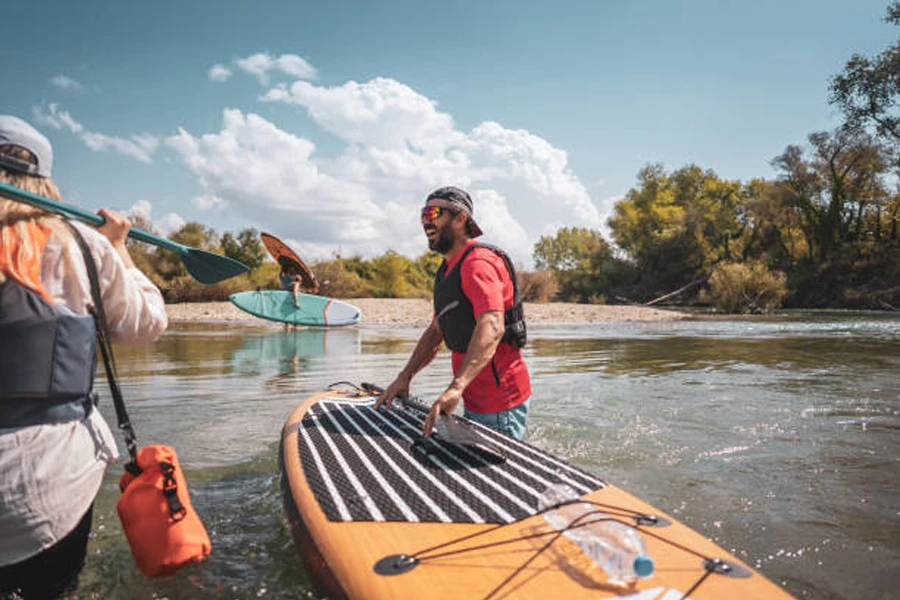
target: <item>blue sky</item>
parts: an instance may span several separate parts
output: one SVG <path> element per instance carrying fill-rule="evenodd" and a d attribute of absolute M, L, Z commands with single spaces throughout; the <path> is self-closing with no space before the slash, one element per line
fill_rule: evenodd
<path fill-rule="evenodd" d="M 827 102 L 828 78 L 839 72 L 852 53 L 875 54 L 895 41 L 897 29 L 881 21 L 888 2 L 870 0 L 569 2 L 412 1 L 384 2 L 205 2 L 113 3 L 88 1 L 18 3 L 6 9 L 0 29 L 5 48 L 0 73 L 5 83 L 0 111 L 28 119 L 52 140 L 56 154 L 54 177 L 67 200 L 90 210 L 105 206 L 149 216 L 164 233 L 186 221 L 200 221 L 222 232 L 254 227 L 283 237 L 310 260 L 334 253 L 376 255 L 390 249 L 415 257 L 426 249 L 416 211 L 429 190 L 451 182 L 471 189 L 485 240 L 505 246 L 527 266 L 536 239 L 566 225 L 603 229 L 614 202 L 628 191 L 642 165 L 661 161 L 669 170 L 693 163 L 733 180 L 775 176 L 768 162 L 789 144 L 802 144 L 809 133 L 836 127 L 841 117 Z"/>

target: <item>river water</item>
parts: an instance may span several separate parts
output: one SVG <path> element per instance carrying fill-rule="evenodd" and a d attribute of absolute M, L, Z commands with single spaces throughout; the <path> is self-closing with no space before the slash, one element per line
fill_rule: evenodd
<path fill-rule="evenodd" d="M 526 440 L 606 479 L 684 521 L 802 599 L 896 599 L 900 577 L 900 317 L 873 313 L 805 313 L 746 319 L 532 327 L 525 355 L 533 377 L 534 397 Z M 141 444 L 165 443 L 175 447 L 188 477 L 192 500 L 212 536 L 213 554 L 204 564 L 187 568 L 165 580 L 146 580 L 136 569 L 115 512 L 120 464 L 110 470 L 98 500 L 87 565 L 74 598 L 168 599 L 209 598 L 314 598 L 281 514 L 277 453 L 281 424 L 304 397 L 336 381 L 389 383 L 413 349 L 419 329 L 366 327 L 288 332 L 269 327 L 222 325 L 174 326 L 152 347 L 116 347 L 121 384 Z M 449 380 L 449 359 L 444 352 L 414 380 L 413 394 L 432 399 Z M 104 392 L 103 413 L 114 423 L 109 395 Z"/>

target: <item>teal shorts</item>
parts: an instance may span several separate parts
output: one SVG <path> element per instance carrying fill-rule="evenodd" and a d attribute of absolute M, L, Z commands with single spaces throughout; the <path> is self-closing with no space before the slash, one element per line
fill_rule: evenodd
<path fill-rule="evenodd" d="M 464 417 L 496 430 L 504 434 L 517 439 L 522 439 L 526 430 L 530 398 L 517 406 L 507 410 L 495 413 L 478 413 L 467 410 L 464 410 Z"/>

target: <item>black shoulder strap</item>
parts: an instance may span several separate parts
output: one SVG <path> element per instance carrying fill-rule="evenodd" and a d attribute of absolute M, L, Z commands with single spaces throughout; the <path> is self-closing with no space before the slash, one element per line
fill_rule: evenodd
<path fill-rule="evenodd" d="M 479 244 L 471 244 L 465 249 L 460 257 L 456 262 L 452 270 L 453 271 L 458 271 L 467 257 L 475 247 L 479 246 Z M 448 261 L 444 259 L 438 269 L 438 274 L 442 274 L 443 277 L 447 277 L 449 274 L 447 271 L 447 267 Z"/>
<path fill-rule="evenodd" d="M 462 256 L 457 260 L 452 270 L 453 271 L 458 271 L 468 255 L 479 244 L 471 244 L 463 252 Z M 445 258 L 439 266 L 435 276 L 436 280 L 449 276 L 447 269 L 448 262 Z"/>
<path fill-rule="evenodd" d="M 472 246 L 476 246 L 488 249 L 492 251 L 503 259 L 511 279 L 514 291 L 514 306 L 521 304 L 521 298 L 515 269 L 511 259 L 505 251 L 498 247 L 488 244 L 478 242 Z"/>
<path fill-rule="evenodd" d="M 134 431 L 129 419 L 120 389 L 117 382 L 114 356 L 110 342 L 108 326 L 102 300 L 96 266 L 90 249 L 82 235 L 70 222 L 66 221 L 78 245 L 83 257 L 90 282 L 93 305 L 90 311 L 94 318 L 97 330 L 97 337 L 104 363 L 105 370 L 116 412 L 119 429 L 123 431 L 125 443 L 132 460 L 132 464 L 136 465 L 137 442 Z"/>

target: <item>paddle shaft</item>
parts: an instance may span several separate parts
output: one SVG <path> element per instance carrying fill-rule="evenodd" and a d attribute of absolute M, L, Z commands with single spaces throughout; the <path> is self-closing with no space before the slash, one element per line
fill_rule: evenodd
<path fill-rule="evenodd" d="M 10 199 L 22 202 L 53 213 L 78 219 L 87 223 L 98 226 L 102 225 L 106 222 L 102 216 L 74 206 L 53 200 L 4 183 L 0 181 L 0 194 Z M 134 239 L 181 253 L 185 252 L 190 248 L 182 244 L 149 233 L 137 228 L 132 227 L 127 235 Z"/>
<path fill-rule="evenodd" d="M 216 283 L 248 271 L 249 267 L 229 257 L 184 245 L 149 233 L 136 228 L 130 228 L 128 237 L 177 252 L 187 272 L 198 281 L 205 284 Z M 28 204 L 46 211 L 87 222 L 94 225 L 102 225 L 106 220 L 97 214 L 35 194 L 0 182 L 0 196 Z"/>

